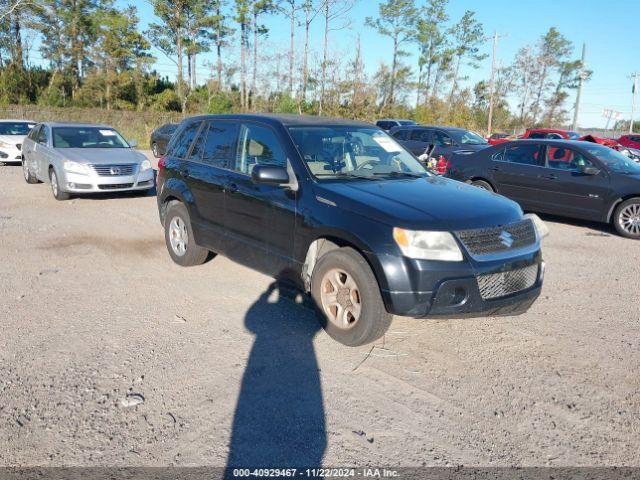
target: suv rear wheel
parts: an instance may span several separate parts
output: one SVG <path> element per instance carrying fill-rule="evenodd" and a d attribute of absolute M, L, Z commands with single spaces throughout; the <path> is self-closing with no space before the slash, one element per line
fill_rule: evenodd
<path fill-rule="evenodd" d="M 633 198 L 623 202 L 616 208 L 613 219 L 614 226 L 619 234 L 627 238 L 640 239 L 640 198 Z"/>
<path fill-rule="evenodd" d="M 164 221 L 166 246 L 173 261 L 179 265 L 186 267 L 200 265 L 206 262 L 210 252 L 207 250 L 195 244 L 194 239 L 193 232 L 188 212 L 184 204 L 174 201 L 168 205 Z"/>
<path fill-rule="evenodd" d="M 384 306 L 377 281 L 370 267 L 361 255 L 352 248 L 345 247 L 328 252 L 319 259 L 314 269 L 311 282 L 311 293 L 320 314 L 323 327 L 330 336 L 342 344 L 350 346 L 358 346 L 373 342 L 383 336 L 391 324 L 392 315 L 387 312 Z"/>

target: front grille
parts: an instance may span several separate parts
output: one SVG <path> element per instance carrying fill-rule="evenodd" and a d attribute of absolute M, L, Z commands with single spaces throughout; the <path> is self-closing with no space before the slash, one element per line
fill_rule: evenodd
<path fill-rule="evenodd" d="M 121 164 L 99 165 L 92 164 L 90 166 L 97 175 L 102 176 L 110 177 L 115 176 L 124 176 L 133 175 L 135 168 L 135 164 Z"/>
<path fill-rule="evenodd" d="M 99 189 L 104 190 L 123 189 L 127 188 L 131 188 L 133 185 L 133 183 L 127 183 L 123 184 L 108 184 L 98 185 Z"/>
<path fill-rule="evenodd" d="M 535 244 L 537 240 L 534 223 L 529 219 L 508 225 L 481 229 L 458 231 L 456 234 L 467 250 L 473 256 L 481 256 L 512 251 Z"/>
<path fill-rule="evenodd" d="M 536 282 L 538 275 L 539 265 L 535 264 L 527 267 L 493 274 L 479 275 L 477 279 L 478 284 L 481 295 L 484 300 L 494 299 L 522 291 L 531 288 Z"/>
<path fill-rule="evenodd" d="M 19 150 L 21 150 L 21 144 L 17 143 L 19 144 L 16 144 L 16 148 Z"/>

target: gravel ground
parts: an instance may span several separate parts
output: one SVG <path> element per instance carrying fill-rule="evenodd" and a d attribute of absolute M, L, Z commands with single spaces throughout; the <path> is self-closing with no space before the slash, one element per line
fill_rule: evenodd
<path fill-rule="evenodd" d="M 542 296 L 528 313 L 518 317 L 431 321 L 396 318 L 385 340 L 374 347 L 347 348 L 333 341 L 319 328 L 311 312 L 270 288 L 272 280 L 220 257 L 200 267 L 186 269 L 173 265 L 165 248 L 154 196 L 118 195 L 55 202 L 47 185 L 26 185 L 19 166 L 3 166 L 0 175 L 0 466 L 202 465 L 223 466 L 229 461 L 257 465 L 406 466 L 441 465 L 508 466 L 544 466 L 640 465 L 640 337 L 638 295 L 640 288 L 640 243 L 616 237 L 608 227 L 545 217 L 551 232 L 544 245 L 547 274 Z"/>

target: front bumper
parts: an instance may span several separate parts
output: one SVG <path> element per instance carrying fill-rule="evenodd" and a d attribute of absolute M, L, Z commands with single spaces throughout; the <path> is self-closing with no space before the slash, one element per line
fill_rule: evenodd
<path fill-rule="evenodd" d="M 22 154 L 21 150 L 13 146 L 6 148 L 7 147 L 0 148 L 0 162 L 9 163 L 14 163 L 14 162 L 18 163 L 22 162 Z"/>
<path fill-rule="evenodd" d="M 137 190 L 146 190 L 155 187 L 154 169 L 148 169 L 142 172 L 134 171 L 133 175 L 101 176 L 92 173 L 88 175 L 66 172 L 59 173 L 60 182 L 60 186 L 63 191 L 71 193 L 88 193 L 128 191 Z"/>
<path fill-rule="evenodd" d="M 419 318 L 462 318 L 492 316 L 517 315 L 526 312 L 540 294 L 544 276 L 544 264 L 540 250 L 508 259 L 485 262 L 479 262 L 468 259 L 460 263 L 414 260 L 403 257 L 387 257 L 383 266 L 389 287 L 381 291 L 387 311 L 392 314 Z M 482 294 L 478 279 L 482 276 L 507 273 L 530 268 L 535 272 L 531 284 L 522 289 L 489 298 Z"/>

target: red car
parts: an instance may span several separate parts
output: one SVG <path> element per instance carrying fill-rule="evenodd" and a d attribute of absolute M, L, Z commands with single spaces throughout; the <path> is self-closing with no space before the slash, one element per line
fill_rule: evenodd
<path fill-rule="evenodd" d="M 528 139 L 559 139 L 574 140 L 579 139 L 580 135 L 579 133 L 571 131 L 559 129 L 541 128 L 535 128 L 533 129 L 527 129 L 524 134 L 519 138 Z"/>
<path fill-rule="evenodd" d="M 488 143 L 493 146 L 494 145 L 496 145 L 507 142 L 513 139 L 514 138 L 510 135 L 506 133 L 495 133 L 493 134 L 487 138 Z"/>
<path fill-rule="evenodd" d="M 629 135 L 623 135 L 618 139 L 618 143 L 626 147 L 637 149 L 640 149 L 640 135 L 636 134 L 631 134 Z"/>

